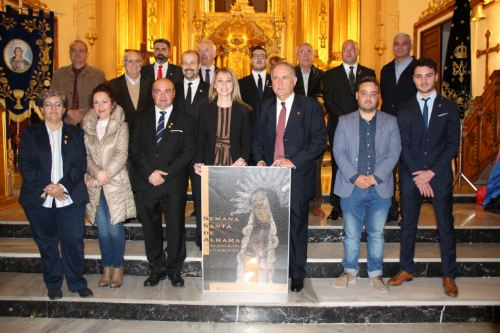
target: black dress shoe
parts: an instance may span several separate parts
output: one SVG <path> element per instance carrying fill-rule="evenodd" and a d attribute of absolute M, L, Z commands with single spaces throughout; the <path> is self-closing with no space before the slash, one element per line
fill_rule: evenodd
<path fill-rule="evenodd" d="M 303 279 L 293 279 L 292 277 L 291 282 L 291 288 L 290 286 L 291 291 L 296 292 L 300 292 L 303 288 L 304 286 Z"/>
<path fill-rule="evenodd" d="M 338 220 L 339 218 L 342 214 L 342 213 L 336 210 L 332 210 L 330 214 L 327 218 L 327 220 Z"/>
<path fill-rule="evenodd" d="M 399 220 L 399 216 L 394 216 L 388 215 L 388 217 L 386 223 L 395 222 L 397 222 Z"/>
<path fill-rule="evenodd" d="M 88 288 L 82 288 L 82 289 L 70 291 L 78 293 L 81 298 L 89 298 L 93 297 L 93 292 Z"/>
<path fill-rule="evenodd" d="M 151 273 L 149 277 L 144 281 L 144 285 L 145 287 L 150 286 L 155 286 L 159 284 L 160 280 L 164 280 L 167 278 L 167 274 L 165 273 Z"/>
<path fill-rule="evenodd" d="M 196 246 L 199 248 L 200 252 L 202 248 L 202 244 L 201 239 L 195 239 L 195 242 Z"/>
<path fill-rule="evenodd" d="M 59 288 L 55 288 L 57 289 L 49 289 L 48 292 L 48 296 L 50 300 L 56 300 L 61 299 L 63 295 L 61 289 Z"/>
<path fill-rule="evenodd" d="M 190 219 L 192 220 L 196 220 L 196 211 L 193 211 L 190 215 Z"/>
<path fill-rule="evenodd" d="M 184 287 L 184 281 L 180 273 L 176 273 L 174 274 L 170 274 L 168 275 L 168 279 L 170 280 L 173 287 Z"/>

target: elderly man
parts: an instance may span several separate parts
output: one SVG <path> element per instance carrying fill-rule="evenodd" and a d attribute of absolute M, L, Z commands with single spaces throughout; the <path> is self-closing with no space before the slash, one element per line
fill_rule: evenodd
<path fill-rule="evenodd" d="M 314 197 L 315 189 L 316 165 L 315 160 L 326 148 L 326 128 L 321 107 L 317 101 L 294 93 L 294 87 L 297 81 L 294 68 L 290 63 L 282 62 L 274 66 L 271 74 L 273 90 L 277 98 L 267 99 L 258 104 L 252 138 L 252 153 L 253 159 L 257 166 L 264 166 L 287 167 L 291 169 L 290 236 L 289 261 L 289 273 L 291 280 L 291 291 L 300 292 L 304 286 L 303 280 L 306 276 L 305 267 L 307 259 L 308 223 L 308 211 L 309 201 Z"/>
<path fill-rule="evenodd" d="M 382 68 L 380 81 L 382 102 L 381 110 L 390 114 L 396 116 L 399 105 L 413 97 L 417 91 L 413 82 L 412 74 L 415 58 L 411 56 L 412 42 L 410 35 L 403 33 L 399 33 L 394 37 L 393 48 L 395 59 L 387 64 Z M 387 222 L 399 220 L 399 205 L 393 196 Z M 396 178 L 396 167 L 393 173 L 394 181 Z"/>
<path fill-rule="evenodd" d="M 345 272 L 332 282 L 332 287 L 343 288 L 356 281 L 359 268 L 358 260 L 363 227 L 366 223 L 368 255 L 368 275 L 371 283 L 377 292 L 388 293 L 389 288 L 382 279 L 384 239 L 384 229 L 393 193 L 393 184 L 392 171 L 398 161 L 401 150 L 401 141 L 396 118 L 383 112 L 377 110 L 380 91 L 377 79 L 371 75 L 360 80 L 356 94 L 359 110 L 340 117 L 335 134 L 333 149 L 333 154 L 338 167 L 334 191 L 339 196 L 344 216 L 344 250 L 345 254 L 342 263 Z"/>
<path fill-rule="evenodd" d="M 72 65 L 61 67 L 55 71 L 53 77 L 51 85 L 51 89 L 61 91 L 67 96 L 69 103 L 69 108 L 66 113 L 65 122 L 75 125 L 79 124 L 83 119 L 86 113 L 90 109 L 89 98 L 94 88 L 106 79 L 103 71 L 86 63 L 89 56 L 88 47 L 82 40 L 75 40 L 70 44 L 69 51 L 70 58 Z"/>
<path fill-rule="evenodd" d="M 152 89 L 153 81 L 141 75 L 142 60 L 139 51 L 128 51 L 123 55 L 122 64 L 125 69 L 125 74 L 111 80 L 110 83 L 117 88 L 118 94 L 116 102 L 124 109 L 126 119 L 129 123 L 133 120 L 133 113 L 145 111 L 153 106 Z"/>
<path fill-rule="evenodd" d="M 199 43 L 198 48 L 198 52 L 200 56 L 201 63 L 201 67 L 199 73 L 199 74 L 203 81 L 210 84 L 213 80 L 215 71 L 219 68 L 213 64 L 213 62 L 216 56 L 216 45 L 210 40 L 204 40 Z"/>
<path fill-rule="evenodd" d="M 163 78 L 157 80 L 153 85 L 153 97 L 155 106 L 141 113 L 136 113 L 131 131 L 129 149 L 129 156 L 135 170 L 132 189 L 137 192 L 137 199 L 145 240 L 146 255 L 151 267 L 150 277 L 144 281 L 144 286 L 154 286 L 168 277 L 171 281 L 173 287 L 184 287 L 184 281 L 181 275 L 181 269 L 186 256 L 185 231 L 185 220 L 184 213 L 186 201 L 187 175 L 187 167 L 194 157 L 195 153 L 195 121 L 193 117 L 186 113 L 179 110 L 172 105 L 175 94 L 174 84 L 168 79 Z M 166 222 L 166 235 L 167 241 L 166 256 L 163 247 L 162 213 Z"/>
<path fill-rule="evenodd" d="M 262 46 L 257 46 L 253 48 L 251 55 L 250 62 L 252 66 L 252 73 L 238 81 L 240 88 L 241 96 L 244 102 L 250 105 L 255 112 L 256 109 L 259 102 L 266 99 L 276 97 L 272 89 L 271 80 L 271 76 L 266 71 L 266 58 L 267 56 L 266 51 Z"/>
<path fill-rule="evenodd" d="M 199 75 L 200 63 L 200 58 L 198 53 L 193 50 L 188 50 L 181 55 L 181 65 L 184 76 L 183 80 L 176 84 L 176 96 L 174 100 L 174 106 L 180 110 L 188 113 L 195 118 L 195 128 L 198 128 L 198 120 L 203 108 L 208 102 L 208 93 L 211 85 L 201 80 Z M 201 198 L 196 198 L 196 193 L 201 193 L 201 178 L 194 173 L 194 159 L 188 166 L 189 179 L 191 179 L 192 197 L 195 209 L 190 216 L 191 219 L 196 219 L 196 229 L 195 244 L 201 249 L 201 215 L 197 215 L 197 212 L 201 212 Z M 198 134 L 196 130 L 195 137 Z"/>
<path fill-rule="evenodd" d="M 158 39 L 154 41 L 154 53 L 155 63 L 144 66 L 141 70 L 141 74 L 150 80 L 154 81 L 160 78 L 167 78 L 175 84 L 183 79 L 181 67 L 175 65 L 168 62 L 168 58 L 170 57 L 170 42 L 165 39 Z"/>
<path fill-rule="evenodd" d="M 315 98 L 323 106 L 323 80 L 324 72 L 313 65 L 314 55 L 314 51 L 312 45 L 308 43 L 302 43 L 297 47 L 296 56 L 298 60 L 298 64 L 295 69 L 297 80 L 294 90 L 295 94 Z M 309 212 L 316 216 L 322 217 L 326 216 L 321 207 L 323 200 L 321 186 L 321 169 L 324 152 L 320 152 L 316 158 L 316 177 L 315 182 L 316 186 L 314 198 L 310 201 L 309 208 Z"/>
<path fill-rule="evenodd" d="M 358 106 L 356 99 L 357 88 L 361 79 L 367 76 L 371 76 L 375 77 L 375 72 L 371 69 L 361 65 L 356 61 L 359 54 L 358 43 L 352 40 L 346 40 L 342 46 L 342 64 L 326 71 L 324 78 L 324 104 L 328 114 L 328 134 L 330 147 L 333 148 L 333 141 L 338 121 L 340 116 L 348 114 L 357 110 Z M 337 220 L 343 214 L 340 205 L 340 197 L 334 193 L 335 184 L 335 180 L 338 168 L 334 158 L 331 161 L 332 171 L 330 201 L 332 209 L 327 219 L 332 220 Z"/>

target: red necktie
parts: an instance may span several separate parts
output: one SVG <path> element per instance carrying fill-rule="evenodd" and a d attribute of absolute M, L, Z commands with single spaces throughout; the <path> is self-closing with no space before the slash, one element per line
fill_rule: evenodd
<path fill-rule="evenodd" d="M 284 149 L 284 143 L 283 139 L 285 131 L 286 125 L 286 106 L 285 108 L 286 103 L 281 101 L 282 107 L 280 114 L 276 131 L 276 137 L 274 155 L 274 161 L 285 156 Z"/>
<path fill-rule="evenodd" d="M 157 79 L 159 79 L 163 77 L 162 72 L 162 67 L 164 66 L 159 66 L 158 69 Z"/>

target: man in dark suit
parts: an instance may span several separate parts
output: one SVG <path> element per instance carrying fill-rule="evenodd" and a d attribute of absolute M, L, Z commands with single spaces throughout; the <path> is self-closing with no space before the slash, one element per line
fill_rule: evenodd
<path fill-rule="evenodd" d="M 399 105 L 413 97 L 417 91 L 413 82 L 413 68 L 416 60 L 411 56 L 412 42 L 410 35 L 403 33 L 399 33 L 394 37 L 393 48 L 395 59 L 387 64 L 382 68 L 380 81 L 382 102 L 381 110 L 396 117 Z M 388 222 L 399 220 L 399 207 L 398 203 L 393 196 L 389 211 Z M 396 180 L 396 167 L 393 173 L 394 180 Z M 396 181 L 394 183 L 396 188 Z"/>
<path fill-rule="evenodd" d="M 257 166 L 268 166 L 287 167 L 291 168 L 290 236 L 289 263 L 289 274 L 291 278 L 291 291 L 299 292 L 304 288 L 303 280 L 306 276 L 305 267 L 307 259 L 308 219 L 308 210 L 309 202 L 314 196 L 315 188 L 316 166 L 315 160 L 326 148 L 326 128 L 321 107 L 316 100 L 295 94 L 293 89 L 297 80 L 293 66 L 285 62 L 281 62 L 274 67 L 271 74 L 272 80 L 272 86 L 277 98 L 264 100 L 257 108 L 256 119 L 252 136 L 252 157 Z"/>
<path fill-rule="evenodd" d="M 139 52 L 135 51 L 127 51 L 123 57 L 122 64 L 125 69 L 125 74 L 111 80 L 110 83 L 118 90 L 118 94 L 116 102 L 123 108 L 127 122 L 131 122 L 135 112 L 142 112 L 149 109 L 153 106 L 152 89 L 153 81 L 141 75 L 142 60 Z"/>
<path fill-rule="evenodd" d="M 438 77 L 435 61 L 429 58 L 420 58 L 415 64 L 413 79 L 418 91 L 415 96 L 399 107 L 398 114 L 398 124 L 400 129 L 402 145 L 401 162 L 401 198 L 403 219 L 401 225 L 400 272 L 388 281 L 389 285 L 396 286 L 413 279 L 414 267 L 415 237 L 423 198 L 427 196 L 431 199 L 438 226 L 442 265 L 444 291 L 446 295 L 454 297 L 458 295 L 458 289 L 455 284 L 456 270 L 456 241 L 454 228 L 453 205 L 453 179 L 452 162 L 458 150 L 460 138 L 460 114 L 456 104 L 437 94 L 434 87 Z"/>
<path fill-rule="evenodd" d="M 314 50 L 311 44 L 307 43 L 302 43 L 297 47 L 296 56 L 298 60 L 298 64 L 295 69 L 297 80 L 294 90 L 295 94 L 315 98 L 323 107 L 323 80 L 324 72 L 313 65 L 314 55 Z M 315 185 L 316 183 L 315 195 L 312 199 L 309 205 L 309 211 L 316 216 L 322 217 L 326 216 L 321 207 L 323 200 L 321 186 L 321 170 L 324 152 L 321 152 L 316 159 L 316 172 Z"/>
<path fill-rule="evenodd" d="M 180 110 L 188 113 L 195 118 L 195 129 L 198 129 L 198 121 L 201 113 L 205 108 L 208 102 L 208 93 L 210 84 L 200 80 L 199 74 L 200 64 L 199 54 L 193 50 L 188 50 L 181 55 L 181 65 L 184 76 L 183 80 L 176 84 L 176 96 L 174 100 L 174 106 Z M 191 179 L 192 193 L 192 197 L 195 209 L 190 216 L 191 219 L 196 219 L 196 211 L 201 212 L 201 201 L 196 198 L 195 193 L 201 193 L 197 190 L 201 186 L 200 177 L 195 175 L 194 168 L 194 160 L 192 160 L 188 166 L 189 179 Z M 195 243 L 201 248 L 201 222 L 197 223 Z M 195 130 L 195 138 L 199 131 Z"/>
<path fill-rule="evenodd" d="M 154 81 L 160 78 L 168 78 L 175 84 L 183 79 L 181 67 L 175 65 L 168 62 L 168 59 L 170 55 L 170 42 L 165 39 L 158 39 L 154 41 L 154 53 L 155 63 L 146 65 L 141 69 L 141 74 L 145 77 L 153 81 Z"/>
<path fill-rule="evenodd" d="M 184 214 L 186 199 L 187 177 L 187 167 L 194 157 L 195 151 L 195 121 L 192 116 L 173 107 L 172 103 L 175 95 L 174 84 L 168 79 L 159 79 L 153 85 L 153 96 L 155 107 L 141 113 L 136 113 L 131 132 L 129 153 L 134 169 L 135 176 L 132 185 L 133 190 L 137 192 L 137 199 L 139 203 L 139 213 L 145 238 L 146 255 L 151 267 L 151 273 L 148 279 L 144 282 L 144 286 L 154 286 L 168 277 L 174 287 L 184 287 L 184 281 L 181 275 L 181 268 L 186 256 L 185 233 L 185 221 Z M 163 248 L 162 212 L 166 222 L 167 248 L 167 257 Z"/>
<path fill-rule="evenodd" d="M 257 46 L 253 48 L 250 60 L 252 67 L 252 73 L 238 81 L 240 88 L 241 96 L 244 102 L 250 105 L 254 111 L 257 110 L 257 106 L 260 101 L 270 98 L 274 98 L 275 95 L 272 89 L 271 80 L 271 76 L 266 71 L 266 60 L 267 56 L 266 51 L 262 46 Z"/>
<path fill-rule="evenodd" d="M 204 40 L 199 43 L 198 47 L 198 51 L 200 58 L 201 63 L 201 67 L 199 71 L 199 75 L 201 79 L 209 84 L 213 82 L 215 72 L 218 68 L 213 62 L 217 54 L 216 51 L 216 45 L 210 40 Z"/>
<path fill-rule="evenodd" d="M 328 116 L 328 132 L 330 148 L 333 148 L 333 141 L 338 121 L 340 116 L 348 114 L 358 109 L 358 103 L 356 99 L 356 93 L 358 85 L 361 79 L 367 76 L 371 76 L 375 77 L 375 72 L 371 69 L 363 66 L 356 62 L 359 55 L 358 44 L 352 40 L 348 40 L 343 43 L 342 50 L 343 64 L 326 71 L 324 78 L 324 103 Z M 335 180 L 338 168 L 333 155 L 331 160 L 332 170 L 331 189 L 330 196 L 330 203 L 333 209 L 326 219 L 333 220 L 337 220 L 343 214 L 340 205 L 340 197 L 334 193 L 335 184 Z"/>

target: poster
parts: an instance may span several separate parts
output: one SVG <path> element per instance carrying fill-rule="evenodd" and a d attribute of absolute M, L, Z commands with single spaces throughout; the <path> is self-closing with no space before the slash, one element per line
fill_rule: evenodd
<path fill-rule="evenodd" d="M 203 166 L 202 171 L 202 211 L 203 291 L 288 292 L 288 272 L 289 214 L 291 171 L 287 168 L 265 167 L 223 167 Z"/>

